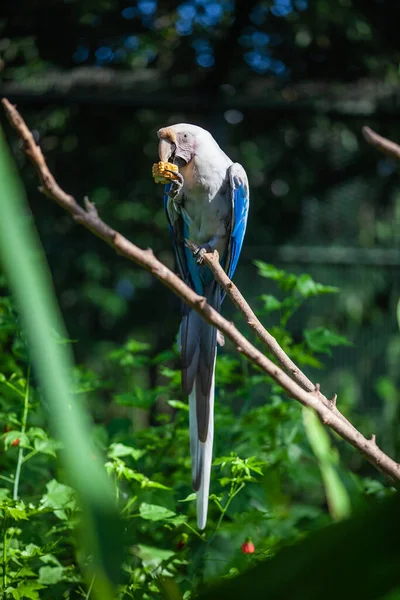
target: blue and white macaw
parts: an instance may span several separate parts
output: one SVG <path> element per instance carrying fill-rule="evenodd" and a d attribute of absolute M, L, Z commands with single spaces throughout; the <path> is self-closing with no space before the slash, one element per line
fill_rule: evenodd
<path fill-rule="evenodd" d="M 222 150 L 209 132 L 197 126 L 188 124 L 177 124 L 158 130 L 160 161 L 177 164 L 180 172 L 179 181 L 166 185 L 164 203 L 180 275 L 186 283 L 200 295 L 205 296 L 210 305 L 219 312 L 224 294 L 208 268 L 201 263 L 201 253 L 192 254 L 184 240 L 194 241 L 201 248 L 218 251 L 221 265 L 231 279 L 237 266 L 245 233 L 249 204 L 249 192 L 246 172 L 240 164 L 232 162 Z M 215 328 L 206 323 L 198 313 L 184 305 L 180 332 L 180 342 L 182 361 L 182 383 L 184 392 L 189 398 L 190 445 L 192 465 L 192 482 L 197 501 L 197 523 L 200 530 L 205 528 L 207 517 L 214 424 L 214 396 L 217 332 Z"/>

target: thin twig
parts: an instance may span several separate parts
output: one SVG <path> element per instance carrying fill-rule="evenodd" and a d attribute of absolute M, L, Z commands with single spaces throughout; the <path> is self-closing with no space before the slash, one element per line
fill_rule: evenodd
<path fill-rule="evenodd" d="M 394 482 L 400 483 L 400 465 L 383 452 L 372 440 L 368 440 L 340 415 L 335 412 L 333 404 L 322 400 L 322 394 L 318 391 L 307 391 L 249 342 L 229 321 L 207 304 L 206 299 L 198 295 L 177 276 L 157 259 L 151 250 L 142 250 L 103 222 L 100 218 L 94 205 L 85 198 L 85 209 L 80 206 L 75 199 L 60 188 L 49 171 L 40 148 L 36 144 L 32 135 L 19 113 L 7 100 L 3 98 L 2 102 L 11 124 L 16 130 L 24 143 L 24 150 L 38 172 L 43 185 L 43 192 L 70 213 L 77 222 L 108 243 L 117 252 L 153 274 L 187 304 L 199 313 L 209 323 L 218 329 L 233 342 L 237 350 L 267 374 L 286 391 L 288 395 L 304 405 L 314 409 L 324 424 L 328 426 L 359 451 L 381 472 Z"/>
<path fill-rule="evenodd" d="M 25 391 L 24 396 L 24 403 L 22 420 L 21 429 L 22 436 L 25 435 L 27 423 L 29 408 L 30 381 L 30 366 L 28 366 L 27 374 Z M 19 494 L 19 485 L 22 465 L 24 461 L 24 451 L 23 447 L 20 447 L 19 450 L 16 469 L 13 490 L 13 500 L 18 500 Z"/>
<path fill-rule="evenodd" d="M 362 127 L 362 132 L 364 137 L 368 143 L 376 147 L 378 150 L 396 160 L 400 160 L 400 145 L 380 135 L 370 128 L 366 126 Z"/>
<path fill-rule="evenodd" d="M 93 575 L 88 591 L 85 597 L 85 600 L 89 600 L 90 596 L 93 586 L 95 579 L 95 575 Z"/>

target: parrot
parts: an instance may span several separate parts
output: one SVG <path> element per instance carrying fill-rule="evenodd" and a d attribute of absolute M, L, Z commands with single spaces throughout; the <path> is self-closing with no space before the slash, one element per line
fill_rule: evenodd
<path fill-rule="evenodd" d="M 173 246 L 179 275 L 196 293 L 204 297 L 211 306 L 219 312 L 225 295 L 212 273 L 202 262 L 202 250 L 209 252 L 217 249 L 221 266 L 231 279 L 234 274 L 241 250 L 246 229 L 249 206 L 249 188 L 247 175 L 243 167 L 229 158 L 208 131 L 196 125 L 182 123 L 164 127 L 158 130 L 159 145 L 158 150 L 160 161 L 178 166 L 179 171 L 164 188 L 164 205 Z M 192 467 L 192 486 L 196 494 L 197 527 L 202 530 L 206 527 L 214 431 L 214 404 L 215 368 L 217 349 L 217 330 L 209 324 L 194 310 L 184 304 L 179 336 L 183 392 L 188 397 L 189 411 L 190 450 Z M 193 253 L 186 244 L 189 239 L 199 247 Z"/>

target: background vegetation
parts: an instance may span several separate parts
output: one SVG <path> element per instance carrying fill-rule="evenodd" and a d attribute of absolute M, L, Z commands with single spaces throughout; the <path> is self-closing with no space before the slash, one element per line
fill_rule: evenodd
<path fill-rule="evenodd" d="M 0 93 L 18 104 L 44 151 L 51 169 L 66 190 L 95 202 L 104 220 L 142 247 L 151 246 L 159 258 L 172 267 L 173 258 L 162 206 L 162 192 L 151 180 L 151 165 L 157 158 L 156 130 L 167 123 L 189 121 L 209 128 L 233 160 L 243 163 L 249 175 L 252 195 L 248 231 L 235 282 L 288 352 L 328 394 L 338 393 L 340 407 L 366 435 L 374 433 L 386 452 L 399 457 L 399 375 L 400 341 L 395 309 L 400 295 L 399 248 L 400 191 L 395 163 L 378 155 L 361 140 L 360 127 L 366 123 L 390 138 L 400 140 L 398 80 L 400 55 L 397 26 L 400 8 L 395 2 L 346 0 L 335 3 L 302 0 L 155 2 L 17 0 L 3 7 Z M 204 540 L 197 534 L 190 494 L 187 415 L 179 387 L 178 358 L 174 342 L 179 320 L 179 302 L 149 275 L 114 255 L 106 245 L 78 227 L 38 192 L 36 176 L 19 151 L 19 143 L 4 124 L 27 190 L 30 207 L 40 235 L 74 354 L 73 389 L 78 403 L 89 408 L 94 422 L 93 441 L 107 456 L 106 465 L 123 511 L 126 547 L 121 598 L 172 596 L 170 575 L 183 594 L 192 594 L 217 577 L 230 577 L 327 524 L 371 504 L 371 498 L 389 496 L 393 491 L 359 455 L 337 440 L 326 439 L 300 408 L 226 347 L 218 360 L 217 432 L 210 521 Z M 90 597 L 91 577 L 84 581 L 76 563 L 91 564 L 72 533 L 79 518 L 75 497 L 56 458 L 61 448 L 40 403 L 41 389 L 31 370 L 26 337 L 9 290 L 10 280 L 2 277 L 0 307 L 0 397 L 4 447 L 0 457 L 3 510 L 3 596 L 14 598 Z M 318 290 L 303 273 L 322 284 L 339 288 L 338 294 Z M 365 588 L 376 599 L 393 587 L 389 576 L 386 589 Z M 250 537 L 257 552 L 243 554 L 242 545 Z M 226 300 L 223 313 L 243 325 Z"/>

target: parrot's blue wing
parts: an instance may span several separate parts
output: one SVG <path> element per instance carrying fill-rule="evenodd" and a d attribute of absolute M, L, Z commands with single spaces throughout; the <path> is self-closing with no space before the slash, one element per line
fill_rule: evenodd
<path fill-rule="evenodd" d="M 229 170 L 229 176 L 231 192 L 232 210 L 232 216 L 231 235 L 228 250 L 227 261 L 225 269 L 231 280 L 236 268 L 240 254 L 246 229 L 249 206 L 249 187 L 246 173 L 243 167 L 237 163 L 233 163 Z"/>
<path fill-rule="evenodd" d="M 171 208 L 172 201 L 168 194 L 171 188 L 171 184 L 167 184 L 164 189 L 164 207 L 168 222 L 168 226 L 177 261 L 177 265 L 180 276 L 186 281 L 187 280 L 188 272 L 186 261 L 184 223 L 182 218 L 176 210 Z"/>
<path fill-rule="evenodd" d="M 166 184 L 164 191 L 164 208 L 167 216 L 169 229 L 171 236 L 177 262 L 178 271 L 183 280 L 200 295 L 204 295 L 204 280 L 208 275 L 208 279 L 213 280 L 211 272 L 203 266 L 199 266 L 194 258 L 193 254 L 185 244 L 185 239 L 189 239 L 188 225 L 185 221 L 185 211 L 179 212 L 172 206 L 173 202 L 168 194 L 172 184 Z"/>

